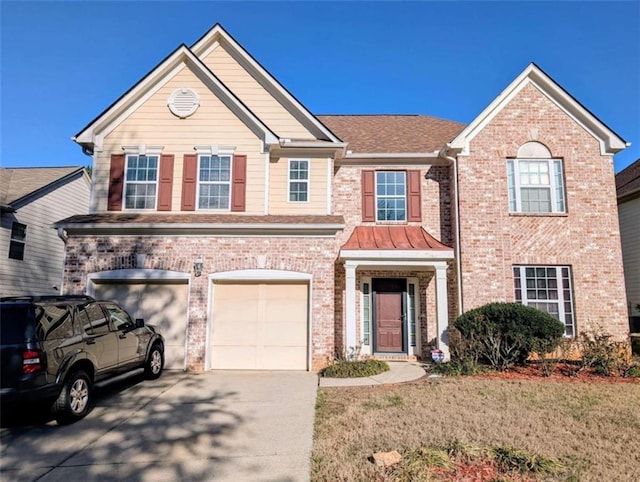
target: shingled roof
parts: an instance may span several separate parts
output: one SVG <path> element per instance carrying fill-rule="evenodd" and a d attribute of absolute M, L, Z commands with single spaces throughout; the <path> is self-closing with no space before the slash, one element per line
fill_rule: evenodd
<path fill-rule="evenodd" d="M 616 188 L 618 199 L 625 197 L 634 193 L 640 193 L 640 158 L 624 169 L 615 176 Z"/>
<path fill-rule="evenodd" d="M 19 168 L 0 168 L 0 205 L 7 206 L 39 190 L 44 188 L 57 181 L 83 169 L 83 166 L 73 166 L 71 167 L 41 167 Z"/>
<path fill-rule="evenodd" d="M 463 130 L 465 124 L 422 115 L 383 115 L 321 115 L 317 116 L 328 128 L 344 141 L 348 143 L 348 150 L 359 153 L 387 153 L 432 152 L 442 149 L 446 143 L 450 141 Z"/>

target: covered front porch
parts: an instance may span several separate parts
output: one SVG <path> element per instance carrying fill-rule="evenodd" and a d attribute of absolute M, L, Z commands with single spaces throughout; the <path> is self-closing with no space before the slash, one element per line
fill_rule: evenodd
<path fill-rule="evenodd" d="M 430 348 L 437 348 L 443 351 L 446 360 L 450 357 L 446 330 L 449 323 L 449 301 L 448 264 L 453 258 L 453 250 L 435 239 L 420 226 L 362 226 L 356 228 L 349 239 L 340 250 L 340 258 L 344 264 L 345 285 L 344 314 L 344 347 L 347 354 L 357 353 L 385 359 L 397 359 L 430 358 Z"/>

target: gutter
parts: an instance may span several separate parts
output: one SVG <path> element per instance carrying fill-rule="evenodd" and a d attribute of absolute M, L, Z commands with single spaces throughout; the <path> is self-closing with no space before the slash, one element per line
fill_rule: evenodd
<path fill-rule="evenodd" d="M 459 214 L 459 197 L 458 174 L 458 169 L 457 158 L 448 155 L 447 152 L 451 148 L 451 144 L 447 143 L 443 149 L 437 153 L 439 158 L 452 162 L 453 167 L 454 187 L 453 191 L 455 200 L 455 224 L 456 238 L 455 243 L 456 257 L 455 255 L 456 263 L 457 290 L 458 302 L 458 316 L 464 312 L 463 307 L 462 288 L 461 265 L 460 219 Z"/>

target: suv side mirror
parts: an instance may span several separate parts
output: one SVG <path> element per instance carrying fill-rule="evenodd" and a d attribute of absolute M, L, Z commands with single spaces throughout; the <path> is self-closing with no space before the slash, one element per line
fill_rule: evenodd
<path fill-rule="evenodd" d="M 140 328 L 144 327 L 144 319 L 140 318 L 137 318 L 135 321 L 135 326 L 136 328 Z"/>

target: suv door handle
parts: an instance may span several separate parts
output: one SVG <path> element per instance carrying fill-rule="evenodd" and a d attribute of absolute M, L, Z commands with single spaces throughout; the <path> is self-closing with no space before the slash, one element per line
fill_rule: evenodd
<path fill-rule="evenodd" d="M 86 338 L 85 341 L 86 344 L 95 344 L 96 342 L 94 338 Z"/>
<path fill-rule="evenodd" d="M 121 332 L 119 336 L 120 339 L 125 339 L 127 335 L 127 333 L 125 332 Z"/>

